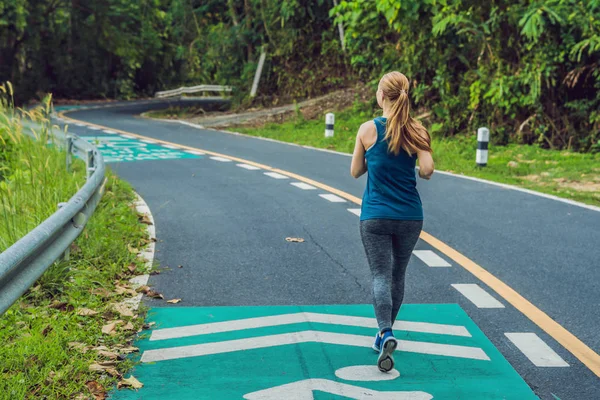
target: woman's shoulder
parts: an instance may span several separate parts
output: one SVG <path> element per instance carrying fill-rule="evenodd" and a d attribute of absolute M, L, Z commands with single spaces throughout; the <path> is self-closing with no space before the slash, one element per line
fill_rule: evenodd
<path fill-rule="evenodd" d="M 365 149 L 369 149 L 377 140 L 378 135 L 376 126 L 373 120 L 364 122 L 359 129 L 359 136 L 363 145 Z"/>
<path fill-rule="evenodd" d="M 360 128 L 359 129 L 359 133 L 376 131 L 376 127 L 375 122 L 374 120 L 370 120 L 361 124 Z"/>

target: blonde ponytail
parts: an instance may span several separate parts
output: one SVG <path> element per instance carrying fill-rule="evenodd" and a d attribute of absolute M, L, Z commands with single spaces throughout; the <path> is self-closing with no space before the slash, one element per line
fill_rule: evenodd
<path fill-rule="evenodd" d="M 384 99 L 391 103 L 390 114 L 386 123 L 386 131 L 385 138 L 388 143 L 388 150 L 398 156 L 401 148 L 410 155 L 416 154 L 418 150 L 432 152 L 430 135 L 420 122 L 410 116 L 410 104 L 408 94 L 408 79 L 402 74 L 398 72 L 392 72 L 384 75 L 380 83 L 380 88 L 384 94 Z"/>

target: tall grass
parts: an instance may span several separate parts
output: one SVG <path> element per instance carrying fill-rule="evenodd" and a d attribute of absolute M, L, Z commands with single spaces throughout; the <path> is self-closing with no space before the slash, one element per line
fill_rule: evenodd
<path fill-rule="evenodd" d="M 8 85 L 1 85 L 0 90 L 5 95 L 0 100 L 0 192 L 0 252 L 6 249 L 56 211 L 59 203 L 67 201 L 85 181 L 84 169 L 80 163 L 76 163 L 69 173 L 66 168 L 66 153 L 51 142 L 52 138 L 49 134 L 50 122 L 47 117 L 51 100 L 50 95 L 45 99 L 41 107 L 30 111 L 22 110 L 15 111 L 12 105 L 12 88 Z M 31 121 L 39 124 L 42 129 L 34 131 L 23 126 L 23 121 Z"/>

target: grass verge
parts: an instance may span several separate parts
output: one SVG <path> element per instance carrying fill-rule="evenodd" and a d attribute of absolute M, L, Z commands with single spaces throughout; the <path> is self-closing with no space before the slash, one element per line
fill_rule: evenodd
<path fill-rule="evenodd" d="M 146 230 L 132 205 L 135 196 L 131 187 L 108 171 L 106 189 L 102 200 L 83 233 L 71 247 L 71 260 L 55 263 L 0 319 L 0 399 L 105 399 L 108 388 L 113 386 L 132 365 L 125 355 L 136 350 L 130 346 L 134 335 L 143 326 L 142 316 L 123 305 L 123 301 L 137 293 L 126 284 L 129 278 L 143 273 L 143 267 L 137 256 L 138 249 L 148 242 Z M 58 202 L 67 201 L 86 180 L 82 162 L 77 162 L 70 174 L 65 167 L 65 154 L 52 146 L 47 146 L 43 131 L 37 141 L 20 134 L 20 124 L 7 119 L 14 113 L 4 102 L 0 116 L 0 250 L 3 250 L 55 211 Z M 40 116 L 32 115 L 40 123 Z"/>
<path fill-rule="evenodd" d="M 600 205 L 600 153 L 577 153 L 566 151 L 546 150 L 535 146 L 511 144 L 506 146 L 497 146 L 490 143 L 488 165 L 484 169 L 475 165 L 476 135 L 467 135 L 450 138 L 433 138 L 434 159 L 437 169 L 514 185 L 594 205 Z M 359 105 L 336 114 L 335 129 L 335 136 L 331 138 L 324 138 L 324 120 L 304 120 L 300 114 L 294 120 L 278 124 L 272 123 L 260 126 L 239 126 L 231 129 L 237 132 L 289 142 L 348 153 L 352 153 L 357 130 L 361 124 L 374 116 Z"/>

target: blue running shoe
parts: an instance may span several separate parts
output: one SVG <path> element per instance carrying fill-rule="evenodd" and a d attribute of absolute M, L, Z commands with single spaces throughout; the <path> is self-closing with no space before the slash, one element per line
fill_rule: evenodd
<path fill-rule="evenodd" d="M 380 353 L 381 349 L 381 340 L 382 340 L 381 336 L 378 331 L 378 333 L 376 335 L 374 344 L 373 344 L 372 348 L 375 352 Z"/>
<path fill-rule="evenodd" d="M 393 334 L 391 330 L 389 330 L 384 332 L 383 336 L 381 339 L 381 348 L 377 363 L 378 367 L 381 372 L 387 372 L 391 371 L 394 367 L 394 360 L 392 354 L 397 349 L 398 343 Z"/>

